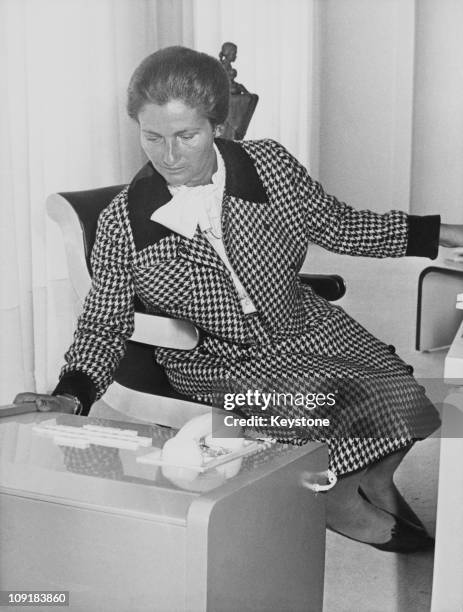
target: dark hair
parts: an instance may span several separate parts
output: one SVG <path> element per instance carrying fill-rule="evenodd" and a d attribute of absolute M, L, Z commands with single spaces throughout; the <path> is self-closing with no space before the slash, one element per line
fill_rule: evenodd
<path fill-rule="evenodd" d="M 220 62 L 211 56 L 182 46 L 172 46 L 160 50 L 146 57 L 135 70 L 131 78 L 128 89 L 127 110 L 130 117 L 138 122 L 138 113 L 148 103 L 163 105 L 171 100 L 179 99 L 192 108 L 198 108 L 214 127 L 224 122 L 228 114 L 230 85 L 228 77 Z"/>

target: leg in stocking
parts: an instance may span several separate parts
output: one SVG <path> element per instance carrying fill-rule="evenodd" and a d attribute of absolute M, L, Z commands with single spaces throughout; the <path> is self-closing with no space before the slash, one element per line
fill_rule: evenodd
<path fill-rule="evenodd" d="M 419 518 L 414 512 L 402 496 L 396 487 L 393 481 L 393 474 L 411 447 L 392 453 L 378 462 L 371 465 L 362 473 L 362 477 L 360 481 L 360 487 L 371 503 L 382 509 L 392 513 L 418 526 L 423 527 Z"/>

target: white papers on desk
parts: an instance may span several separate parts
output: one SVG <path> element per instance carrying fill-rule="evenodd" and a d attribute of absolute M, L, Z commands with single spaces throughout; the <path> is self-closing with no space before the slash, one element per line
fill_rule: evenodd
<path fill-rule="evenodd" d="M 94 425 L 72 426 L 57 424 L 56 419 L 49 419 L 33 426 L 33 431 L 39 434 L 48 436 L 52 438 L 55 444 L 62 446 L 67 446 L 82 449 L 86 449 L 92 444 L 114 448 L 130 450 L 137 450 L 142 447 L 152 447 L 152 438 L 148 437 L 140 436 L 136 430 L 124 429 Z"/>

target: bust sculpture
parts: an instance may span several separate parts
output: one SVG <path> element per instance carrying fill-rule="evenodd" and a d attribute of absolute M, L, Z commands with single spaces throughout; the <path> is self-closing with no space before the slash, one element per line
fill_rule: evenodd
<path fill-rule="evenodd" d="M 234 81 L 237 75 L 237 71 L 230 65 L 237 59 L 237 46 L 231 42 L 225 42 L 222 46 L 222 48 L 219 54 L 219 58 L 230 79 L 230 94 L 236 94 L 249 93 L 245 87 L 241 84 Z"/>
<path fill-rule="evenodd" d="M 231 65 L 237 59 L 237 45 L 232 42 L 225 42 L 222 46 L 221 50 L 219 54 L 219 59 L 229 78 L 230 84 L 230 108 L 228 117 L 224 125 L 223 136 L 226 138 L 240 140 L 244 138 L 251 119 L 258 101 L 258 96 L 249 92 L 244 85 L 236 82 L 237 70 Z"/>

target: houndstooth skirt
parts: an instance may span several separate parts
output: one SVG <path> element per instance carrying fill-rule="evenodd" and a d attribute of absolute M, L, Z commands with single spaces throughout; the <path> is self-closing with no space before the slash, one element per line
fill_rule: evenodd
<path fill-rule="evenodd" d="M 377 339 L 340 308 L 310 293 L 311 319 L 303 334 L 274 338 L 266 332 L 257 314 L 246 317 L 250 341 L 247 345 L 228 342 L 213 336 L 206 336 L 198 348 L 189 352 L 158 348 L 156 358 L 165 369 L 172 384 L 179 392 L 204 402 L 223 407 L 225 398 L 234 394 L 258 391 L 269 398 L 267 407 L 250 403 L 237 407 L 236 412 L 248 418 L 265 415 L 265 419 L 252 419 L 252 427 L 260 434 L 272 437 L 283 443 L 300 444 L 310 441 L 324 442 L 329 446 L 330 468 L 340 475 L 359 470 L 398 450 L 408 447 L 416 440 L 425 438 L 440 426 L 439 415 L 412 374 L 412 368 L 397 355 L 394 348 Z M 303 397 L 312 399 L 318 395 L 322 405 L 304 402 Z M 335 401 L 330 406 L 322 399 L 331 393 Z M 290 425 L 281 419 L 295 419 Z"/>

